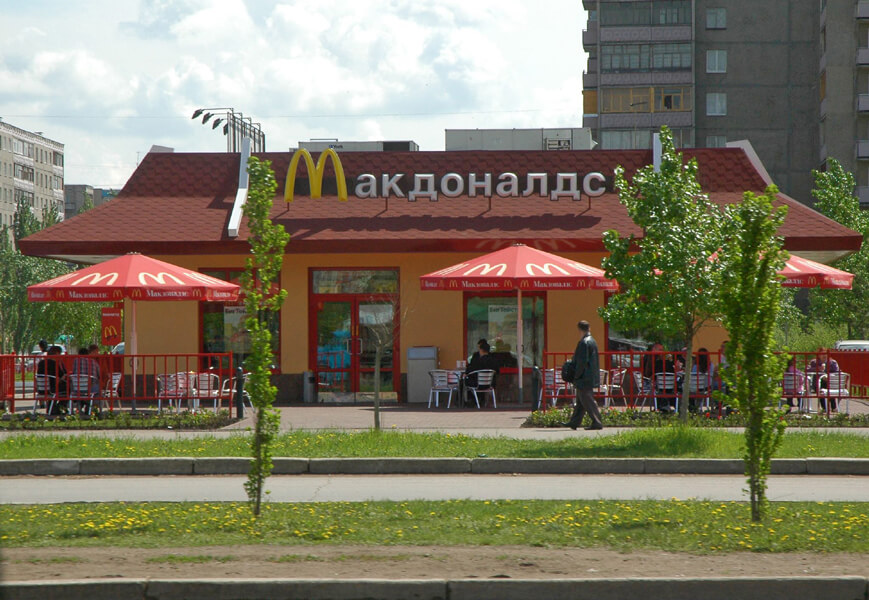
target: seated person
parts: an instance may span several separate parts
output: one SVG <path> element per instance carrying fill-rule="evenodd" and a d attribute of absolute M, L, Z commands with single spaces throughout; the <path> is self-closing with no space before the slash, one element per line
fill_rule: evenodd
<path fill-rule="evenodd" d="M 817 376 L 818 379 L 816 389 L 828 389 L 828 379 L 827 375 L 830 373 L 837 373 L 841 371 L 837 361 L 829 355 L 829 350 L 824 348 L 818 348 L 819 356 L 824 356 L 828 359 L 823 363 L 823 368 L 819 371 L 823 374 Z M 830 401 L 830 411 L 833 412 L 837 411 L 837 399 L 831 396 Z M 822 410 L 826 411 L 826 397 L 820 397 L 819 403 Z"/>
<path fill-rule="evenodd" d="M 796 357 L 791 357 L 788 361 L 785 373 L 795 374 L 797 377 L 792 378 L 794 379 L 795 387 L 792 391 L 799 395 L 805 394 L 805 374 L 796 367 Z M 798 406 L 798 399 L 794 397 L 790 397 L 786 398 L 788 408 L 786 412 L 790 412 L 795 406 Z"/>
<path fill-rule="evenodd" d="M 490 354 L 490 346 L 485 340 L 481 340 L 478 347 L 479 351 L 473 355 L 465 371 L 466 381 L 469 386 L 475 386 L 477 383 L 477 378 L 475 372 L 482 370 L 494 370 L 497 376 L 499 369 L 499 365 L 497 359 Z"/>
<path fill-rule="evenodd" d="M 643 377 L 650 381 L 649 386 L 653 385 L 654 376 L 658 373 L 676 373 L 675 364 L 670 356 L 664 354 L 665 350 L 662 344 L 656 342 L 650 347 L 649 352 L 644 356 L 642 365 L 643 371 Z M 663 412 L 671 412 L 675 406 L 677 389 L 663 391 L 666 395 L 671 393 L 672 397 L 659 398 L 657 404 L 659 410 Z"/>
<path fill-rule="evenodd" d="M 716 377 L 716 373 L 715 364 L 710 361 L 709 353 L 707 348 L 701 347 L 698 351 L 696 358 L 691 370 L 692 375 L 697 374 L 697 379 L 706 381 L 705 389 L 710 390 Z M 696 411 L 703 398 L 690 397 L 689 400 L 689 410 Z"/>
<path fill-rule="evenodd" d="M 44 357 L 38 361 L 36 368 L 37 374 L 46 376 L 46 390 L 49 394 L 66 395 L 66 385 L 65 378 L 67 371 L 61 359 L 55 358 L 61 355 L 62 351 L 59 346 L 53 345 L 48 348 Z"/>
<path fill-rule="evenodd" d="M 72 362 L 69 373 L 79 375 L 88 375 L 90 380 L 88 392 L 93 395 L 99 395 L 101 388 L 101 376 L 99 363 L 94 359 L 89 357 L 89 352 L 88 348 L 83 347 L 79 349 L 78 354 Z M 70 375 L 67 375 L 68 380 Z M 72 390 L 72 387 L 68 386 Z"/>

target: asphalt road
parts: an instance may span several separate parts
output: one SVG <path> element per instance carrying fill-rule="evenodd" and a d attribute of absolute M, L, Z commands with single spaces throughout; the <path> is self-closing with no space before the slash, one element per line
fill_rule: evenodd
<path fill-rule="evenodd" d="M 747 501 L 745 477 L 739 476 L 705 475 L 333 475 L 270 476 L 266 487 L 273 502 L 357 501 L 382 500 L 398 501 L 418 499 L 438 500 L 457 499 L 491 500 L 498 499 L 612 499 L 625 500 L 689 498 L 716 501 Z M 246 501 L 243 485 L 246 478 L 239 476 L 212 476 L 104 477 L 6 477 L 0 490 L 0 503 L 37 504 L 73 502 L 130 501 Z M 869 501 L 869 478 L 862 476 L 801 476 L 770 476 L 768 496 L 772 501 Z"/>

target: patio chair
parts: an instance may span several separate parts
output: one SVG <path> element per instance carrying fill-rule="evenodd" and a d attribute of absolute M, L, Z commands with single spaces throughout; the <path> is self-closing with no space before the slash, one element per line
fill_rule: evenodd
<path fill-rule="evenodd" d="M 122 372 L 112 372 L 109 382 L 103 390 L 100 399 L 101 410 L 104 404 L 108 405 L 113 408 L 115 401 L 117 401 L 120 408 L 120 386 L 123 376 Z"/>
<path fill-rule="evenodd" d="M 711 383 L 711 378 L 709 373 L 691 373 L 688 380 L 689 386 L 689 391 L 692 398 L 691 403 L 694 404 L 698 399 L 697 410 L 708 409 L 711 405 L 710 397 Z"/>
<path fill-rule="evenodd" d="M 230 405 L 233 402 L 237 388 L 237 381 L 236 377 L 231 377 L 224 380 L 221 387 L 220 394 L 221 400 L 226 399 Z M 253 407 L 249 394 L 245 388 L 245 384 L 247 381 L 247 374 L 245 374 L 243 378 L 242 389 L 242 403 L 247 405 L 253 411 Z"/>
<path fill-rule="evenodd" d="M 158 391 L 157 395 L 158 405 L 158 412 L 162 412 L 162 403 L 165 399 L 170 407 L 175 407 L 176 411 L 180 413 L 181 401 L 190 397 L 189 376 L 185 371 L 172 374 L 157 374 Z"/>
<path fill-rule="evenodd" d="M 605 369 L 599 369 L 599 377 L 600 385 L 594 390 L 596 396 L 602 394 L 604 398 L 604 408 L 609 407 L 610 403 L 609 393 L 609 371 Z"/>
<path fill-rule="evenodd" d="M 561 397 L 566 397 L 569 392 L 569 384 L 565 383 L 561 378 L 560 369 L 543 369 L 543 386 L 541 387 L 538 404 L 542 405 L 544 397 L 548 398 L 552 407 L 555 407 Z"/>
<path fill-rule="evenodd" d="M 475 371 L 476 381 L 474 384 L 468 384 L 467 389 L 473 394 L 477 408 L 480 409 L 479 394 L 490 394 L 492 398 L 493 407 L 497 408 L 495 389 L 494 385 L 495 371 L 490 369 Z"/>
<path fill-rule="evenodd" d="M 213 372 L 198 372 L 194 378 L 195 388 L 191 390 L 191 396 L 193 399 L 193 410 L 199 410 L 201 400 L 212 400 L 213 404 L 213 411 L 216 413 L 221 400 L 222 391 L 219 375 Z"/>
<path fill-rule="evenodd" d="M 634 406 L 638 406 L 641 399 L 642 403 L 639 407 L 640 409 L 645 407 L 650 397 L 652 397 L 652 379 L 643 376 L 641 371 L 635 370 L 632 371 L 634 383 L 634 396 L 635 400 L 633 402 Z"/>
<path fill-rule="evenodd" d="M 624 382 L 624 378 L 628 370 L 624 368 L 614 368 L 609 371 L 609 383 L 605 403 L 605 407 L 610 406 L 614 401 L 616 397 L 622 397 L 623 395 L 622 387 Z"/>
<path fill-rule="evenodd" d="M 811 400 L 808 394 L 807 380 L 806 375 L 801 373 L 787 372 L 783 375 L 782 384 L 782 398 L 797 398 L 799 412 L 811 412 Z M 778 407 L 782 405 L 781 399 Z"/>
<path fill-rule="evenodd" d="M 442 393 L 448 393 L 448 409 L 449 407 L 453 393 L 458 391 L 458 379 L 454 379 L 453 383 L 450 382 L 450 371 L 441 369 L 429 370 L 431 385 L 429 396 L 428 407 L 430 409 L 433 398 L 436 409 L 439 405 L 439 395 Z"/>
<path fill-rule="evenodd" d="M 826 386 L 819 387 L 818 394 L 820 398 L 819 402 L 824 403 L 825 399 L 831 403 L 825 407 L 832 408 L 832 402 L 837 399 L 840 404 L 844 399 L 845 403 L 845 413 L 849 414 L 850 382 L 850 374 L 845 372 L 832 372 L 826 375 Z"/>
<path fill-rule="evenodd" d="M 91 414 L 93 407 L 93 401 L 97 394 L 93 389 L 99 389 L 100 385 L 98 379 L 95 375 L 83 373 L 69 373 L 67 376 L 69 411 L 72 413 L 73 402 L 80 402 L 83 408 L 87 404 L 87 414 Z"/>
<path fill-rule="evenodd" d="M 659 372 L 654 375 L 653 383 L 654 382 L 653 388 L 655 404 L 655 409 L 660 411 L 660 403 L 665 400 L 669 409 L 670 401 L 673 400 L 675 407 L 675 411 L 679 412 L 679 400 L 677 392 L 677 383 L 676 374 L 671 372 Z"/>
<path fill-rule="evenodd" d="M 56 377 L 52 375 L 47 375 L 38 373 L 34 375 L 34 396 L 33 412 L 36 412 L 40 403 L 45 405 L 56 396 Z"/>

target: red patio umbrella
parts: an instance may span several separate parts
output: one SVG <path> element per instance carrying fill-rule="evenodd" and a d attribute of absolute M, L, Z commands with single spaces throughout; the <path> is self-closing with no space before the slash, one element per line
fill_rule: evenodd
<path fill-rule="evenodd" d="M 836 268 L 794 255 L 791 255 L 783 269 L 778 272 L 787 278 L 782 282 L 782 287 L 802 287 L 813 288 L 819 286 L 823 289 L 852 289 L 854 275 Z"/>
<path fill-rule="evenodd" d="M 520 244 L 515 244 L 510 247 L 421 276 L 420 280 L 421 290 L 516 291 L 518 297 L 517 338 L 519 367 L 518 386 L 521 400 L 523 386 L 522 353 L 522 291 L 568 290 L 616 290 L 618 286 L 614 280 L 607 279 L 603 270 Z"/>
<path fill-rule="evenodd" d="M 136 253 L 130 253 L 44 282 L 28 286 L 28 300 L 44 302 L 113 302 L 125 299 L 131 299 L 131 334 L 129 354 L 135 355 L 137 351 L 136 328 L 136 301 L 179 301 L 186 300 L 227 302 L 238 300 L 240 286 L 210 276 Z M 135 396 L 135 364 L 134 360 L 133 382 Z"/>

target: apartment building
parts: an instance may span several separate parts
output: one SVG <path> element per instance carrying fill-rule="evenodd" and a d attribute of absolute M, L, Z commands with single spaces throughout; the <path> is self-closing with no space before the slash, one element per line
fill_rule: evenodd
<path fill-rule="evenodd" d="M 0 120 L 0 226 L 12 224 L 18 200 L 23 199 L 30 205 L 37 217 L 41 218 L 43 209 L 52 206 L 56 207 L 62 220 L 64 213 L 64 148 L 62 144 L 45 137 L 39 132 L 30 132 L 7 123 Z"/>
<path fill-rule="evenodd" d="M 64 192 L 64 211 L 65 219 L 69 219 L 75 216 L 81 212 L 88 202 L 95 208 L 116 197 L 120 190 L 116 189 L 94 187 L 90 185 L 82 184 L 66 184 Z"/>
<path fill-rule="evenodd" d="M 583 46 L 589 57 L 583 80 L 583 127 L 590 127 L 601 149 L 650 148 L 651 134 L 665 124 L 673 130 L 675 142 L 680 147 L 719 147 L 736 140 L 748 139 L 780 189 L 803 202 L 811 203 L 812 170 L 821 166 L 818 116 L 820 112 L 822 79 L 819 75 L 821 4 L 816 0 L 582 0 L 588 15 L 587 29 L 583 33 Z"/>

